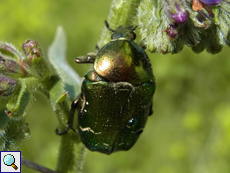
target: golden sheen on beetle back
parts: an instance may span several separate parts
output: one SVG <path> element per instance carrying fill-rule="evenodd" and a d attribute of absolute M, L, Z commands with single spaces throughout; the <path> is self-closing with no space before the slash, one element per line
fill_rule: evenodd
<path fill-rule="evenodd" d="M 125 81 L 134 84 L 142 83 L 148 81 L 153 77 L 151 71 L 152 73 L 152 69 L 150 65 L 149 59 L 147 58 L 147 54 L 138 46 L 135 43 L 128 40 L 120 39 L 122 40 L 118 39 L 117 40 L 113 40 L 108 44 L 103 47 L 98 53 L 95 60 L 94 67 L 95 71 L 100 75 L 110 81 Z"/>

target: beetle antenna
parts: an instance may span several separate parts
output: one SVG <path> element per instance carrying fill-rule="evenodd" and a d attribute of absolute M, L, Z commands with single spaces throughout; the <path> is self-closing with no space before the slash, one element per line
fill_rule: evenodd
<path fill-rule="evenodd" d="M 109 25 L 107 21 L 105 20 L 104 22 L 107 29 L 113 32 L 115 32 L 115 30 L 114 30 L 110 28 L 109 29 Z"/>
<path fill-rule="evenodd" d="M 134 27 L 132 29 L 133 32 L 138 26 L 138 25 Z"/>
<path fill-rule="evenodd" d="M 100 49 L 98 45 L 97 44 L 95 48 L 97 52 L 98 51 L 100 50 Z"/>

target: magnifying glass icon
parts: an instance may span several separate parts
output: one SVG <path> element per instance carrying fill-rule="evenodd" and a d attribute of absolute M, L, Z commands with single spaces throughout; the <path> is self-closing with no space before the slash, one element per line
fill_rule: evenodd
<path fill-rule="evenodd" d="M 15 159 L 13 155 L 9 154 L 8 154 L 4 156 L 3 160 L 4 164 L 8 166 L 12 166 L 16 171 L 18 168 L 15 164 Z"/>

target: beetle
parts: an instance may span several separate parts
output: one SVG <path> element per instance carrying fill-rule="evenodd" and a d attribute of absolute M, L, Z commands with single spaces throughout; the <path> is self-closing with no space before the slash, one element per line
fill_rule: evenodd
<path fill-rule="evenodd" d="M 60 135 L 66 134 L 69 129 L 73 129 L 73 121 L 76 109 L 78 113 L 77 131 L 82 142 L 89 150 L 96 151 L 107 154 L 122 150 L 129 150 L 135 143 L 142 132 L 148 118 L 148 116 L 152 114 L 152 100 L 155 90 L 155 78 L 152 71 L 152 67 L 149 58 L 143 49 L 133 42 L 136 36 L 133 31 L 137 28 L 132 26 L 120 26 L 115 30 L 111 29 L 105 20 L 105 25 L 108 30 L 112 32 L 111 39 L 113 39 L 94 54 L 89 54 L 84 57 L 80 57 L 76 59 L 76 63 L 93 63 L 94 68 L 85 75 L 81 87 L 81 92 L 71 106 L 69 118 L 66 129 L 62 132 L 55 132 Z"/>

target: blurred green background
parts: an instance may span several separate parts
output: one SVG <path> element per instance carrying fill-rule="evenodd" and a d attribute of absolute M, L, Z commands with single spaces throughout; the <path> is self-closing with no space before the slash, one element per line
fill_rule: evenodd
<path fill-rule="evenodd" d="M 177 55 L 171 55 L 149 54 L 153 66 L 153 70 L 156 77 L 157 89 L 154 98 L 154 113 L 149 119 L 143 134 L 133 148 L 127 152 L 121 152 L 115 153 L 109 156 L 94 152 L 87 151 L 83 173 L 90 173 L 210 173 L 230 173 L 230 167 L 230 63 L 229 59 L 230 51 L 228 47 L 225 47 L 222 52 L 217 55 L 211 55 L 204 52 L 198 55 L 193 53 L 190 49 L 185 47 L 183 51 Z M 103 22 L 107 17 L 112 0 L 89 0 L 85 1 L 77 0 L 22 0 L 18 1 L 12 0 L 1 0 L 0 3 L 0 39 L 11 43 L 20 48 L 23 42 L 27 39 L 32 39 L 37 40 L 42 48 L 44 55 L 47 55 L 48 48 L 52 41 L 58 25 L 62 25 L 66 31 L 68 48 L 67 49 L 67 55 L 68 61 L 75 70 L 82 76 L 92 67 L 89 65 L 78 65 L 74 63 L 74 58 L 81 55 L 85 55 L 89 52 L 94 51 L 95 46 L 100 38 L 101 31 L 104 26 Z M 30 139 L 23 142 L 21 146 L 22 154 L 25 158 L 46 166 L 52 169 L 55 169 L 60 137 L 55 135 L 54 131 L 57 126 L 57 120 L 48 101 L 42 94 L 37 93 L 31 99 L 31 103 L 27 111 L 27 119 L 30 125 L 31 135 Z M 22 166 L 22 173 L 35 173 L 37 172 Z"/>

